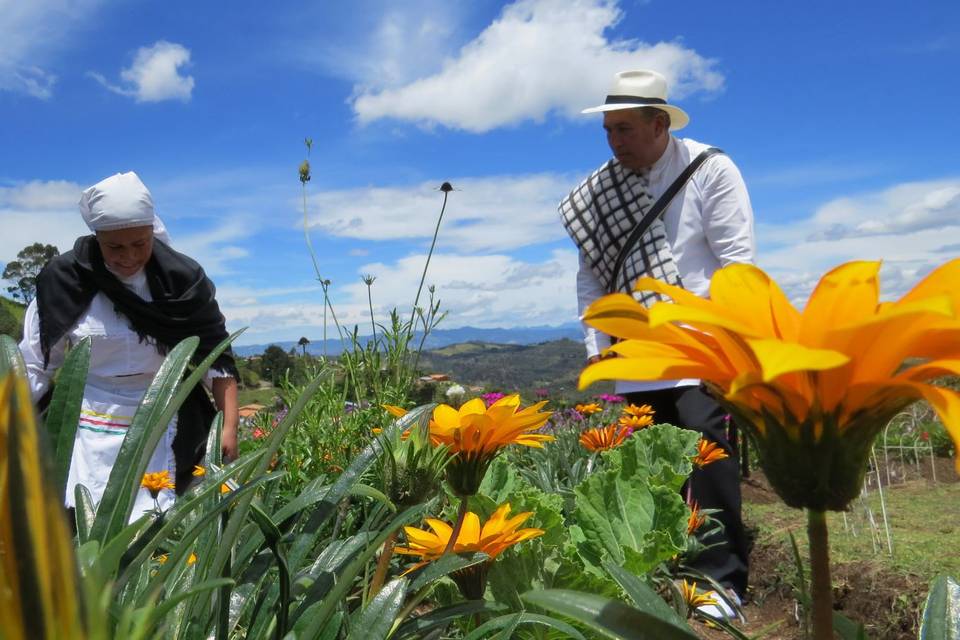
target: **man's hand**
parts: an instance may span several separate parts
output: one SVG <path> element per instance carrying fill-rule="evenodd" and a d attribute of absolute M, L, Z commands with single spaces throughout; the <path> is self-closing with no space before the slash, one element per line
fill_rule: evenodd
<path fill-rule="evenodd" d="M 238 427 L 239 419 L 237 403 L 237 382 L 231 377 L 216 377 L 211 384 L 216 408 L 224 413 L 224 418 L 221 436 L 221 449 L 224 463 L 229 462 L 238 458 Z"/>

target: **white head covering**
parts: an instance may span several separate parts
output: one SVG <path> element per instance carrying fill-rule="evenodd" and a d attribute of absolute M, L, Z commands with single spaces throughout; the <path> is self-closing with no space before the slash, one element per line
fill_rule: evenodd
<path fill-rule="evenodd" d="M 168 244 L 170 240 L 163 223 L 155 213 L 152 195 L 134 171 L 113 175 L 84 190 L 79 203 L 81 215 L 91 231 L 106 231 L 151 225 L 154 229 L 154 237 Z"/>

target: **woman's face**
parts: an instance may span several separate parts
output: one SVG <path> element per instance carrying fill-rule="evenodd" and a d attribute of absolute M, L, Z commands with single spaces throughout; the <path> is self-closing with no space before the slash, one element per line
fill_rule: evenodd
<path fill-rule="evenodd" d="M 141 226 L 108 231 L 96 231 L 96 237 L 106 264 L 112 271 L 121 276 L 128 277 L 133 275 L 143 268 L 152 255 L 153 237 L 153 226 Z"/>

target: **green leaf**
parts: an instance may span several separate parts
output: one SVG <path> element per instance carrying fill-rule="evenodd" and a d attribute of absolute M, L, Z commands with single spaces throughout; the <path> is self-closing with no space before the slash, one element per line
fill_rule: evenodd
<path fill-rule="evenodd" d="M 368 604 L 352 627 L 348 640 L 378 640 L 387 638 L 396 617 L 404 601 L 407 591 L 407 578 L 399 577 L 386 584 Z"/>
<path fill-rule="evenodd" d="M 423 615 L 411 618 L 402 623 L 392 637 L 401 640 L 408 637 L 415 638 L 423 638 L 427 632 L 447 626 L 457 619 L 483 612 L 501 612 L 506 608 L 501 605 L 481 600 L 471 600 L 434 609 Z"/>
<path fill-rule="evenodd" d="M 65 494 L 68 475 L 72 457 L 76 431 L 80 418 L 82 402 L 90 360 L 91 340 L 87 337 L 70 350 L 59 372 L 50 403 L 47 410 L 44 423 L 54 447 L 56 481 L 61 495 Z"/>
<path fill-rule="evenodd" d="M 678 492 L 692 468 L 689 457 L 694 454 L 698 433 L 666 425 L 655 425 L 636 432 L 620 447 L 604 454 L 606 470 L 592 474 L 578 485 L 574 492 L 574 511 L 572 520 L 577 523 L 570 528 L 571 537 L 576 541 L 578 551 L 592 574 L 602 576 L 601 564 L 605 559 L 622 566 L 635 575 L 645 574 L 660 563 L 684 551 L 687 543 L 686 522 L 688 511 Z"/>
<path fill-rule="evenodd" d="M 834 632 L 839 635 L 842 640 L 866 640 L 866 632 L 863 624 L 854 621 L 841 613 L 833 611 L 832 622 Z"/>
<path fill-rule="evenodd" d="M 0 334 L 0 377 L 10 371 L 14 372 L 23 379 L 27 379 L 26 367 L 17 343 L 12 337 L 4 334 Z"/>
<path fill-rule="evenodd" d="M 955 579 L 942 574 L 935 579 L 927 598 L 924 609 L 919 635 L 919 640 L 960 640 L 960 583 Z"/>
<path fill-rule="evenodd" d="M 487 561 L 489 557 L 483 553 L 457 554 L 452 553 L 431 562 L 418 573 L 410 585 L 410 590 L 415 592 L 419 591 L 436 580 L 455 571 Z"/>
<path fill-rule="evenodd" d="M 660 595 L 640 578 L 615 564 L 607 561 L 603 563 L 603 567 L 608 573 L 622 588 L 638 608 L 674 625 L 685 627 L 685 622 L 675 610 L 665 602 Z"/>
<path fill-rule="evenodd" d="M 77 484 L 74 490 L 75 512 L 75 517 L 78 541 L 78 544 L 83 545 L 89 538 L 89 532 L 95 520 L 96 510 L 91 493 L 83 484 Z"/>
<path fill-rule="evenodd" d="M 172 349 L 162 364 L 141 402 L 125 435 L 97 510 L 97 516 L 91 531 L 91 537 L 105 543 L 125 526 L 149 458 L 166 429 L 177 407 L 171 403 L 179 383 L 199 340 L 194 337 L 185 340 Z"/>
<path fill-rule="evenodd" d="M 564 590 L 543 590 L 524 593 L 522 597 L 525 601 L 553 612 L 573 618 L 607 637 L 619 640 L 697 640 L 697 636 L 691 631 L 665 621 L 651 614 L 629 606 L 618 601 L 586 593 Z"/>
<path fill-rule="evenodd" d="M 636 431 L 622 446 L 603 454 L 610 468 L 620 468 L 622 476 L 629 477 L 633 476 L 646 478 L 649 485 L 666 487 L 678 493 L 692 470 L 691 458 L 696 452 L 696 444 L 700 437 L 698 432 L 679 428 L 666 424 L 658 424 Z"/>
<path fill-rule="evenodd" d="M 490 633 L 497 630 L 502 630 L 509 633 L 506 637 L 514 637 L 512 631 L 521 624 L 527 624 L 540 625 L 557 630 L 567 637 L 581 640 L 585 640 L 583 635 L 574 627 L 560 620 L 544 615 L 529 613 L 513 613 L 494 618 L 475 628 L 472 632 L 465 636 L 463 640 L 482 640 L 489 637 Z"/>

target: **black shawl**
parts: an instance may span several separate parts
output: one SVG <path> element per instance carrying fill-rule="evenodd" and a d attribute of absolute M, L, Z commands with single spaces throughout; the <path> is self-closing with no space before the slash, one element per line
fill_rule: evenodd
<path fill-rule="evenodd" d="M 113 303 L 116 311 L 124 316 L 141 339 L 152 338 L 163 355 L 185 338 L 196 335 L 201 340 L 191 362 L 197 364 L 228 336 L 224 318 L 215 299 L 215 287 L 195 261 L 155 239 L 151 257 L 145 267 L 145 274 L 153 301 L 145 301 L 129 289 L 107 269 L 95 236 L 78 237 L 73 250 L 56 257 L 42 270 L 37 279 L 37 306 L 44 365 L 48 365 L 50 349 L 74 326 L 97 292 L 103 292 Z M 189 483 L 193 467 L 203 456 L 207 435 L 216 412 L 202 385 L 197 385 L 179 410 L 177 434 L 173 443 L 176 465 L 176 486 L 186 488 Z M 238 374 L 232 354 L 229 349 L 216 359 L 213 366 L 237 378 Z"/>

